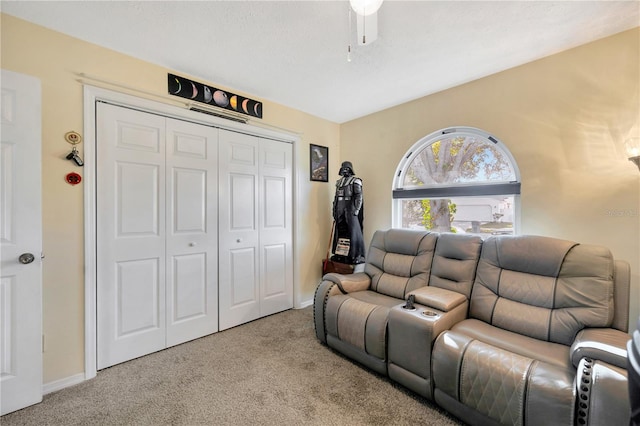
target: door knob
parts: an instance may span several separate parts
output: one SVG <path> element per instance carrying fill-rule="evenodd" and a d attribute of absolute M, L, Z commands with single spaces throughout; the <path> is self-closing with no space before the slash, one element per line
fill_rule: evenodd
<path fill-rule="evenodd" d="M 35 259 L 34 255 L 31 253 L 24 253 L 19 256 L 19 262 L 23 264 L 28 264 L 32 263 Z"/>

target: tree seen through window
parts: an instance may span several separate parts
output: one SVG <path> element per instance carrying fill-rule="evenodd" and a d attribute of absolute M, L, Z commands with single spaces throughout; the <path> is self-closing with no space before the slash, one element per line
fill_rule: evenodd
<path fill-rule="evenodd" d="M 417 143 L 401 163 L 394 186 L 394 197 L 401 205 L 401 227 L 426 229 L 438 232 L 466 232 L 480 234 L 513 233 L 514 221 L 514 186 L 507 186 L 504 194 L 500 194 L 501 190 L 500 184 L 512 184 L 517 181 L 515 163 L 504 147 L 500 146 L 496 139 L 475 129 L 464 128 L 446 132 L 437 132 Z M 517 188 L 519 194 L 519 182 Z"/>

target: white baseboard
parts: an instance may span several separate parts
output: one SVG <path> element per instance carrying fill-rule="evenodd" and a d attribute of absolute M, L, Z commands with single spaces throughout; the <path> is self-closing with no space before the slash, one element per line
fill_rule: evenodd
<path fill-rule="evenodd" d="M 78 374 L 44 384 L 42 390 L 43 395 L 45 395 L 80 383 L 85 381 L 85 373 L 78 373 Z"/>
<path fill-rule="evenodd" d="M 311 299 L 306 301 L 300 302 L 300 304 L 296 306 L 294 306 L 294 309 L 303 309 L 309 306 L 313 305 L 313 299 Z"/>

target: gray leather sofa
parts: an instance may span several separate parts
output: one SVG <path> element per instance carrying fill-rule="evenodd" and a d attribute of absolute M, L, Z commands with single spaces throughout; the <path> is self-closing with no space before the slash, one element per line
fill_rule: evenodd
<path fill-rule="evenodd" d="M 392 229 L 375 232 L 363 271 L 352 275 L 326 274 L 317 289 L 314 302 L 314 321 L 317 338 L 334 349 L 435 402 L 467 423 L 483 425 L 505 424 L 628 425 L 630 412 L 626 369 L 627 355 L 630 268 L 627 262 L 615 261 L 607 248 L 538 236 L 495 236 L 483 241 L 475 236 Z M 416 302 L 411 306 L 405 301 L 411 297 Z"/>
<path fill-rule="evenodd" d="M 637 329 L 633 332 L 632 339 L 627 343 L 628 358 L 628 362 L 627 366 L 628 376 L 629 393 L 631 405 L 630 426 L 640 426 L 640 317 L 638 317 L 637 324 Z"/>

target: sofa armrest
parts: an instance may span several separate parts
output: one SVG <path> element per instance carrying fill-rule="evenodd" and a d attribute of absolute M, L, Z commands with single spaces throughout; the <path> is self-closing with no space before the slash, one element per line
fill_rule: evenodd
<path fill-rule="evenodd" d="M 326 344 L 326 325 L 325 310 L 328 299 L 332 296 L 341 293 L 346 294 L 350 292 L 362 291 L 370 288 L 370 279 L 368 275 L 364 273 L 357 273 L 348 275 L 344 275 L 336 273 L 329 273 L 324 275 L 323 279 L 316 289 L 314 297 L 314 322 L 317 339 Z"/>
<path fill-rule="evenodd" d="M 570 349 L 570 355 L 573 366 L 577 367 L 582 358 L 588 358 L 596 360 L 600 360 L 615 366 L 626 369 L 627 363 L 627 356 L 626 345 L 630 337 L 627 333 L 614 329 L 606 328 L 588 328 L 580 331 L 577 335 Z"/>
<path fill-rule="evenodd" d="M 314 296 L 314 326 L 317 338 L 322 342 L 326 344 L 326 335 L 325 312 L 325 307 L 331 291 L 335 284 L 329 281 L 322 281 L 316 289 Z"/>
<path fill-rule="evenodd" d="M 427 286 L 410 292 L 407 296 L 413 294 L 416 302 L 422 305 L 430 307 L 444 312 L 448 312 L 465 302 L 467 299 L 464 295 L 453 291 L 437 287 Z"/>
<path fill-rule="evenodd" d="M 437 311 L 431 307 L 427 307 L 416 303 L 414 309 L 408 309 L 399 304 L 390 310 L 388 320 L 388 374 L 390 378 L 426 398 L 433 400 L 432 361 L 432 353 L 433 343 L 440 334 L 467 317 L 468 303 L 464 297 L 465 302 L 447 312 Z"/>
<path fill-rule="evenodd" d="M 626 370 L 601 361 L 584 359 L 580 363 L 577 369 L 576 381 L 577 391 L 577 401 L 576 420 L 575 425 L 617 425 L 628 426 L 631 412 L 628 390 L 628 376 Z"/>
<path fill-rule="evenodd" d="M 323 276 L 323 281 L 328 281 L 334 283 L 340 290 L 344 294 L 366 290 L 370 287 L 371 281 L 370 277 L 365 273 L 359 272 L 354 274 L 344 275 L 337 273 L 328 273 Z"/>

